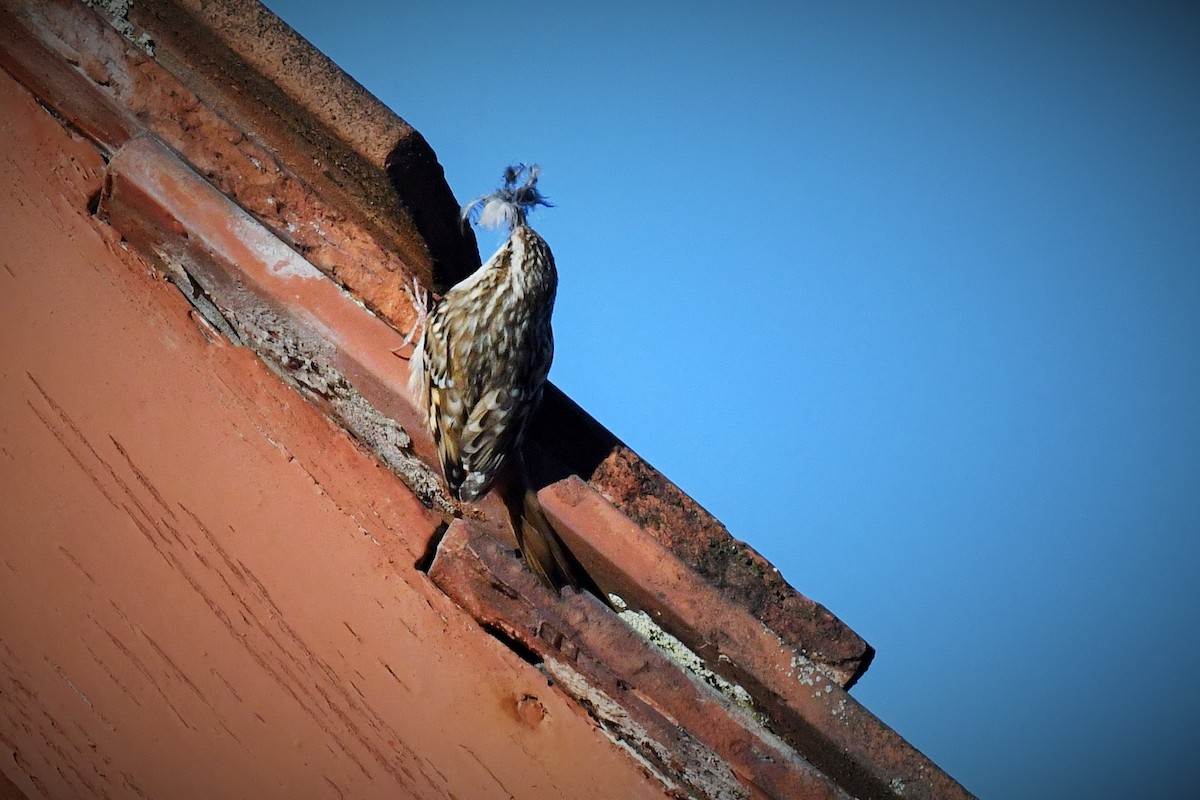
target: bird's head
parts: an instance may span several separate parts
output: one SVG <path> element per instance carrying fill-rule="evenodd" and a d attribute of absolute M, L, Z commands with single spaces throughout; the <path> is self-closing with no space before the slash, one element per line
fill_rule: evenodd
<path fill-rule="evenodd" d="M 551 203 L 542 195 L 536 186 L 541 169 L 536 165 L 515 164 L 506 168 L 503 175 L 503 186 L 497 190 L 474 200 L 462 208 L 462 218 L 464 222 L 469 220 L 485 228 L 498 228 L 502 226 L 512 229 L 525 224 L 528 214 L 538 205 L 550 207 Z"/>

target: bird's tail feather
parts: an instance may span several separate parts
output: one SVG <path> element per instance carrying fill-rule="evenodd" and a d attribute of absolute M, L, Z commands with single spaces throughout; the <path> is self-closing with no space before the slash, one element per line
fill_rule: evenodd
<path fill-rule="evenodd" d="M 607 594 L 600 588 L 569 550 L 548 518 L 524 469 L 523 458 L 518 460 L 502 479 L 498 486 L 507 508 L 519 548 L 526 563 L 544 585 L 557 592 L 567 585 L 578 591 L 588 591 L 612 608 Z"/>
<path fill-rule="evenodd" d="M 523 494 L 520 518 L 516 525 L 518 542 L 526 562 L 544 584 L 557 590 L 567 585 L 580 589 L 580 568 L 567 551 L 558 534 L 549 521 L 535 492 L 530 488 L 526 488 Z"/>
<path fill-rule="evenodd" d="M 608 595 L 582 566 L 566 546 L 547 517 L 533 488 L 526 488 L 523 494 L 522 512 L 517 530 L 518 541 L 526 562 L 543 583 L 556 591 L 569 584 L 574 590 L 589 592 L 612 610 L 617 611 Z"/>

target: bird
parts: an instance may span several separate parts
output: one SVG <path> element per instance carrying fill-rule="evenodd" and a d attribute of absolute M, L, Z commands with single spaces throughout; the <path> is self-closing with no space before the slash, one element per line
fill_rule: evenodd
<path fill-rule="evenodd" d="M 504 170 L 502 187 L 463 206 L 461 223 L 507 229 L 508 237 L 483 265 L 451 288 L 429 310 L 411 360 L 410 388 L 431 429 L 447 485 L 457 500 L 474 503 L 494 488 L 502 493 L 522 555 L 542 583 L 556 590 L 566 585 L 580 587 L 579 569 L 545 516 L 525 471 L 522 444 L 530 418 L 540 403 L 554 352 L 552 317 L 557 290 L 557 269 L 550 246 L 528 223 L 529 214 L 539 206 L 553 206 L 537 187 L 540 167 L 515 163 Z"/>

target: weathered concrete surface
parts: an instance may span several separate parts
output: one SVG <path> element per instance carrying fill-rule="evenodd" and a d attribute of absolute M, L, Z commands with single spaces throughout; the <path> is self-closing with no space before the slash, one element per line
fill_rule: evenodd
<path fill-rule="evenodd" d="M 243 348 L 233 347 L 204 324 L 176 289 L 162 280 L 86 210 L 101 185 L 104 165 L 94 146 L 71 134 L 7 76 L 0 72 L 0 204 L 0 653 L 0 770 L 26 797 L 662 797 L 662 787 L 596 730 L 595 723 L 537 670 L 491 638 L 412 566 L 439 521 L 398 480 Z"/>

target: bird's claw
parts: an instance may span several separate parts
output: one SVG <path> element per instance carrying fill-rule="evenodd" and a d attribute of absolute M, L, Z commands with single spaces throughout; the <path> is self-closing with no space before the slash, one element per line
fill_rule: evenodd
<path fill-rule="evenodd" d="M 411 353 L 407 356 L 400 354 L 406 349 L 415 345 L 424 329 L 428 317 L 431 294 L 421 286 L 417 278 L 413 275 L 410 285 L 405 287 L 405 293 L 408 294 L 415 314 L 415 320 L 410 330 L 404 336 L 400 347 L 392 351 L 398 358 L 411 358 Z"/>

